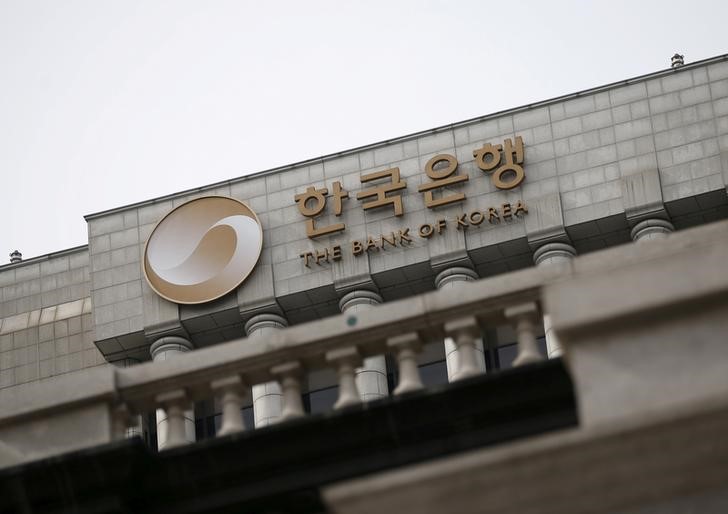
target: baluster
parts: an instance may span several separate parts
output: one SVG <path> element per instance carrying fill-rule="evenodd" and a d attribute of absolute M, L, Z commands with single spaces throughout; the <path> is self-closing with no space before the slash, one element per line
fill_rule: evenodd
<path fill-rule="evenodd" d="M 505 317 L 510 320 L 516 332 L 518 344 L 518 354 L 513 363 L 514 367 L 544 360 L 544 356 L 540 353 L 535 336 L 536 321 L 539 314 L 538 308 L 535 302 L 529 302 L 519 305 L 509 307 L 504 310 Z"/>
<path fill-rule="evenodd" d="M 409 333 L 389 338 L 386 345 L 394 351 L 398 365 L 399 377 L 399 383 L 393 392 L 396 395 L 419 390 L 423 388 L 423 386 L 416 360 L 416 356 L 421 348 L 421 340 L 416 332 Z"/>
<path fill-rule="evenodd" d="M 361 365 L 362 359 L 356 347 L 352 346 L 333 350 L 326 353 L 326 361 L 333 363 L 337 366 L 337 373 L 339 380 L 339 392 L 337 401 L 334 405 L 334 409 L 340 409 L 349 406 L 361 403 L 360 395 L 355 380 L 355 368 Z"/>
<path fill-rule="evenodd" d="M 188 443 L 185 426 L 185 410 L 190 408 L 190 402 L 184 388 L 156 395 L 155 401 L 163 407 L 167 417 L 167 432 L 164 447 L 159 450 L 184 445 Z"/>
<path fill-rule="evenodd" d="M 243 403 L 246 395 L 247 389 L 240 376 L 236 375 L 216 380 L 211 382 L 211 388 L 219 399 L 222 406 L 222 422 L 221 427 L 217 435 L 222 436 L 232 433 L 243 431 L 245 427 L 242 411 Z"/>
<path fill-rule="evenodd" d="M 458 350 L 458 367 L 456 373 L 452 376 L 452 381 L 461 380 L 481 373 L 477 362 L 475 345 L 480 333 L 479 325 L 475 317 L 470 316 L 447 322 L 444 326 L 445 333 L 452 338 Z"/>
<path fill-rule="evenodd" d="M 281 387 L 283 400 L 283 407 L 281 413 L 281 419 L 285 420 L 303 416 L 304 412 L 301 394 L 301 383 L 302 365 L 297 361 L 292 361 L 275 366 L 271 370 L 271 374 L 275 376 L 279 382 Z"/>

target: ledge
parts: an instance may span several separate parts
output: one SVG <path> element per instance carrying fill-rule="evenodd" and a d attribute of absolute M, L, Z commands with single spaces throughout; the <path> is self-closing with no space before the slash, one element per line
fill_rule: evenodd
<path fill-rule="evenodd" d="M 522 368 L 509 370 L 398 397 L 389 398 L 339 411 L 315 415 L 276 425 L 188 445 L 157 454 L 149 451 L 139 439 L 122 441 L 0 470 L 0 512 L 41 512 L 71 510 L 79 514 L 99 511 L 99 505 L 124 505 L 132 512 L 160 513 L 245 512 L 265 513 L 280 512 L 320 513 L 324 511 L 319 492 L 321 487 L 337 481 L 457 453 L 573 426 L 577 423 L 572 384 L 561 362 L 554 360 Z"/>

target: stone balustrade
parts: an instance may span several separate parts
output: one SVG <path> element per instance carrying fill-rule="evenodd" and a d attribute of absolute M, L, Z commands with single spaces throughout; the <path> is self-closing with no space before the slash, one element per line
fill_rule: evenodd
<path fill-rule="evenodd" d="M 222 407 L 222 423 L 219 436 L 254 427 L 244 427 L 241 409 L 254 384 L 277 382 L 283 394 L 282 422 L 305 415 L 301 398 L 302 380 L 306 373 L 324 368 L 336 370 L 339 381 L 339 397 L 333 408 L 341 409 L 361 403 L 354 372 L 366 358 L 390 353 L 398 364 L 400 381 L 393 394 L 404 394 L 423 388 L 415 358 L 423 344 L 451 336 L 460 350 L 457 380 L 479 373 L 474 344 L 485 327 L 511 323 L 521 336 L 518 361 L 527 362 L 544 357 L 533 353 L 532 334 L 517 328 L 523 324 L 522 316 L 508 317 L 511 311 L 537 312 L 542 285 L 559 277 L 554 271 L 535 268 L 488 279 L 486 288 L 475 282 L 466 284 L 456 290 L 443 290 L 389 303 L 387 309 L 363 310 L 270 332 L 263 337 L 242 338 L 211 347 L 181 354 L 172 359 L 150 362 L 127 368 L 107 367 L 85 376 L 68 376 L 53 385 L 40 383 L 7 391 L 0 417 L 0 436 L 10 453 L 16 450 L 27 458 L 35 458 L 122 438 L 137 414 L 161 410 L 165 416 L 165 449 L 189 443 L 189 421 L 185 415 L 196 401 L 216 398 Z M 63 441 L 23 437 L 23 428 L 43 426 L 52 431 L 53 424 L 61 422 L 72 425 L 73 440 Z M 87 408 L 95 412 L 102 422 L 81 415 Z M 40 398 L 39 402 L 24 402 L 29 398 Z"/>
<path fill-rule="evenodd" d="M 354 371 L 369 357 L 390 354 L 397 363 L 400 380 L 392 394 L 403 395 L 422 388 L 415 357 L 424 343 L 451 338 L 458 347 L 459 361 L 455 380 L 465 379 L 478 372 L 475 343 L 482 329 L 510 324 L 519 338 L 515 365 L 524 365 L 546 357 L 539 354 L 533 333 L 545 306 L 552 316 L 553 326 L 564 346 L 564 357 L 575 384 L 581 426 L 591 427 L 659 408 L 668 410 L 699 401 L 703 396 L 728 394 L 724 364 L 727 357 L 725 340 L 728 281 L 723 265 L 728 259 L 728 222 L 720 222 L 637 244 L 631 244 L 575 258 L 568 266 L 538 266 L 388 303 L 386 309 L 367 309 L 273 331 L 262 337 L 243 338 L 178 355 L 173 359 L 145 363 L 127 368 L 108 367 L 0 392 L 0 466 L 109 442 L 121 438 L 137 414 L 163 409 L 167 419 L 166 448 L 187 444 L 185 412 L 197 401 L 216 397 L 223 409 L 220 437 L 246 428 L 240 411 L 253 384 L 278 382 L 282 397 L 281 423 L 304 416 L 301 385 L 306 373 L 325 368 L 334 369 L 339 379 L 339 396 L 334 409 L 346 409 L 361 402 Z"/>
<path fill-rule="evenodd" d="M 279 384 L 283 397 L 282 421 L 305 416 L 301 395 L 304 374 L 324 368 L 334 369 L 338 377 L 339 395 L 333 409 L 341 409 L 362 403 L 355 376 L 364 359 L 390 353 L 397 363 L 400 380 L 393 394 L 405 394 L 423 388 L 415 357 L 424 343 L 452 336 L 459 351 L 457 381 L 481 373 L 476 360 L 475 343 L 485 327 L 511 323 L 518 334 L 519 353 L 515 365 L 524 364 L 546 358 L 538 353 L 533 335 L 542 285 L 558 277 L 558 272 L 531 269 L 488 280 L 488 288 L 479 287 L 474 283 L 454 291 L 443 290 L 387 304 L 387 308 L 349 313 L 272 332 L 264 338 L 240 339 L 183 355 L 169 361 L 146 363 L 130 368 L 115 370 L 118 396 L 117 403 L 124 406 L 124 412 L 148 412 L 158 408 L 165 410 L 169 422 L 165 449 L 186 443 L 184 413 L 194 402 L 215 397 L 222 406 L 222 423 L 219 435 L 252 428 L 244 426 L 241 410 L 253 384 L 275 381 Z"/>

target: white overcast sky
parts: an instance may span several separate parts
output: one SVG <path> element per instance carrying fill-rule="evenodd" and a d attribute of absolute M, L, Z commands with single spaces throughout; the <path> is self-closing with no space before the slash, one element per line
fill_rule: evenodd
<path fill-rule="evenodd" d="M 0 263 L 7 262 L 8 252 L 19 248 L 27 258 L 87 243 L 87 229 L 83 215 L 557 96 L 667 68 L 673 52 L 685 53 L 687 63 L 728 52 L 728 1 L 442 1 L 293 1 L 21 0 L 0 0 Z"/>

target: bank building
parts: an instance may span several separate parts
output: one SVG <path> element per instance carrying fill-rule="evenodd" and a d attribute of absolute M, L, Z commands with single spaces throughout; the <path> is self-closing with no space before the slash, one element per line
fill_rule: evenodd
<path fill-rule="evenodd" d="M 0 271 L 0 512 L 259 513 L 629 513 L 728 512 L 728 54 L 688 64 L 676 53 L 670 68 L 632 79 L 362 147 L 86 216 L 89 244 L 30 259 L 15 251 Z"/>

